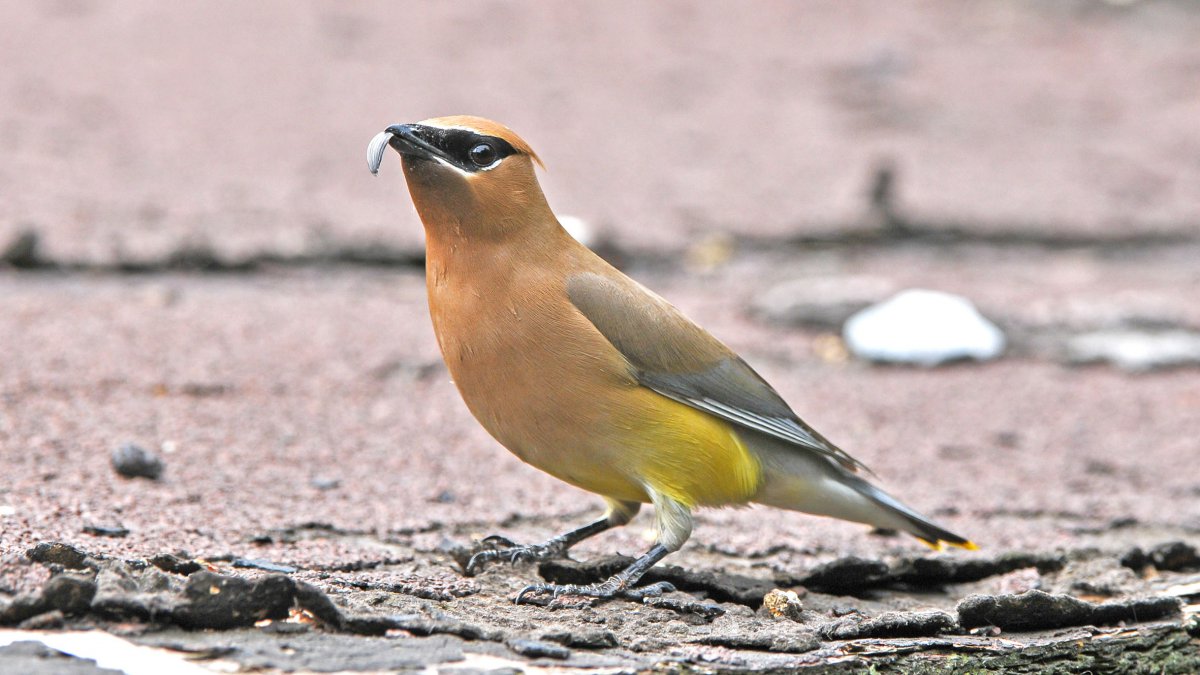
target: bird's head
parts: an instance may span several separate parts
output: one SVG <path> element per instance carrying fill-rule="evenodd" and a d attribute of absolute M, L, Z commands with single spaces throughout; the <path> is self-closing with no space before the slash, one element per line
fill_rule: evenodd
<path fill-rule="evenodd" d="M 502 236 L 537 226 L 547 219 L 554 222 L 535 174 L 534 164 L 542 164 L 528 144 L 506 126 L 483 118 L 468 116 L 455 116 L 429 119 L 417 123 L 391 125 L 372 140 L 368 148 L 368 163 L 372 173 L 377 173 L 385 151 L 389 146 L 401 155 L 404 173 L 413 201 L 429 235 L 434 236 L 453 234 L 476 237 Z"/>

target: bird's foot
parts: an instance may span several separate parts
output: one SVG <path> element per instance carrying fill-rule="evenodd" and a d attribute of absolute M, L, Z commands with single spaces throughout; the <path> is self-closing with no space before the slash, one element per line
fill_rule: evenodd
<path fill-rule="evenodd" d="M 514 564 L 520 562 L 537 561 L 565 557 L 567 545 L 561 538 L 556 538 L 540 544 L 520 545 L 503 536 L 494 535 L 484 538 L 481 543 L 494 547 L 474 553 L 465 567 L 466 576 L 473 576 L 480 572 L 487 563 L 498 561 Z"/>
<path fill-rule="evenodd" d="M 528 600 L 527 596 L 535 594 L 548 594 L 551 600 L 564 596 L 579 596 L 597 598 L 602 600 L 619 598 L 640 601 L 648 597 L 657 597 L 677 589 L 668 582 L 658 582 L 641 587 L 629 588 L 629 581 L 619 574 L 603 582 L 583 585 L 569 584 L 555 584 L 545 583 L 528 585 L 518 593 L 514 601 L 518 605 Z"/>

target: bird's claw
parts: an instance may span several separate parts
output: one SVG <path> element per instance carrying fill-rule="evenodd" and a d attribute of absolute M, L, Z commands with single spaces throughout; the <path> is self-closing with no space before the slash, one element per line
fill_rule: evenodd
<path fill-rule="evenodd" d="M 676 592 L 677 588 L 669 582 L 662 581 L 640 587 L 632 588 L 626 590 L 620 595 L 630 599 L 640 601 L 646 598 L 653 597 L 659 597 L 666 593 Z"/>
<path fill-rule="evenodd" d="M 520 591 L 514 600 L 515 604 L 522 604 L 528 594 L 548 593 L 552 600 L 562 596 L 579 596 L 606 599 L 620 598 L 638 601 L 648 597 L 657 597 L 669 592 L 673 592 L 677 589 L 669 582 L 658 582 L 641 587 L 629 588 L 624 580 L 613 578 L 604 582 L 584 585 L 568 584 L 553 584 L 545 583 L 528 585 Z"/>
<path fill-rule="evenodd" d="M 496 561 L 503 561 L 511 564 L 562 557 L 566 550 L 559 543 L 552 541 L 541 544 L 519 545 L 503 536 L 493 535 L 482 540 L 482 543 L 503 547 L 479 551 L 472 556 L 465 567 L 466 576 L 473 576 L 482 570 L 484 564 Z"/>

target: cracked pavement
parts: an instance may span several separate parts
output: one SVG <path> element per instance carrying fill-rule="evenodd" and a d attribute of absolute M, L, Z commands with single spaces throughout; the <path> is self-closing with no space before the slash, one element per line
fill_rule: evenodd
<path fill-rule="evenodd" d="M 1194 82 L 1200 14 L 1183 3 L 962 3 L 814 5 L 759 14 L 706 7 L 613 4 L 561 18 L 533 5 L 508 14 L 508 32 L 524 34 L 487 59 L 457 38 L 486 24 L 466 5 L 439 5 L 416 17 L 419 35 L 395 41 L 383 4 L 256 3 L 230 6 L 231 27 L 204 4 L 68 2 L 2 7 L 0 90 L 15 101 L 0 117 L 0 303 L 0 670 L 91 673 L 132 668 L 149 654 L 204 671 L 529 670 L 831 672 L 977 669 L 1074 672 L 1104 667 L 1190 673 L 1200 667 L 1199 369 L 1186 359 L 1138 370 L 1079 357 L 1071 340 L 1107 331 L 1200 333 L 1200 225 Z M 472 421 L 442 366 L 426 312 L 419 229 L 394 166 L 372 181 L 360 150 L 383 123 L 450 112 L 488 113 L 526 133 L 552 168 L 544 183 L 553 205 L 590 223 L 597 249 L 742 353 L 810 423 L 871 467 L 896 494 L 983 548 L 937 554 L 894 534 L 762 507 L 699 511 L 694 537 L 648 576 L 680 590 L 642 603 L 564 598 L 546 605 L 513 606 L 515 593 L 534 580 L 596 581 L 649 543 L 650 515 L 573 548 L 572 560 L 489 568 L 466 578 L 461 564 L 484 535 L 538 542 L 599 515 L 601 502 L 518 462 Z M 928 369 L 871 366 L 848 358 L 836 330 L 849 305 L 792 292 L 807 287 L 865 289 L 870 301 L 913 286 L 964 294 L 1007 333 L 1011 344 L 1001 360 Z M 77 643 L 74 628 L 110 637 L 141 655 L 109 661 Z M 158 478 L 126 477 L 137 465 L 133 444 L 162 461 Z M 584 85 L 607 95 L 589 103 L 563 94 Z M 439 62 L 424 55 L 447 40 L 462 46 Z M 486 93 L 486 109 L 458 110 L 474 99 L 460 92 Z M 799 42 L 780 28 L 792 22 L 811 28 Z M 718 33 L 732 42 L 728 54 L 706 48 Z M 310 45 L 302 60 L 273 42 Z M 637 49 L 599 48 L 618 37 Z M 762 137 L 785 120 L 792 133 Z"/>
<path fill-rule="evenodd" d="M 12 478 L 4 485 L 0 617 L 26 628 L 100 626 L 146 644 L 283 669 L 327 667 L 343 649 L 331 635 L 367 633 L 394 637 L 362 664 L 467 663 L 476 656 L 525 663 L 637 669 L 674 662 L 748 672 L 797 665 L 902 664 L 916 655 L 965 653 L 1003 660 L 1031 640 L 1066 645 L 1085 627 L 1159 645 L 1185 644 L 1197 597 L 1200 482 L 1178 462 L 1197 451 L 1190 430 L 1200 395 L 1194 369 L 1180 368 L 1130 375 L 1110 366 L 1072 367 L 1035 353 L 939 369 L 873 367 L 821 354 L 827 334 L 755 317 L 746 301 L 768 283 L 806 273 L 884 275 L 906 284 L 940 277 L 940 266 L 978 270 L 941 285 L 974 297 L 1001 324 L 1039 313 L 1029 299 L 1072 301 L 1076 328 L 1094 325 L 1083 296 L 1103 298 L 1106 284 L 1168 299 L 1181 284 L 1197 287 L 1196 270 L 1181 264 L 1140 275 L 1141 256 L 1025 249 L 998 256 L 992 248 L 916 246 L 742 253 L 707 271 L 652 262 L 629 269 L 741 350 L 812 423 L 834 435 L 910 501 L 977 540 L 984 551 L 931 554 L 913 541 L 855 525 L 763 508 L 701 511 L 693 539 L 646 579 L 670 581 L 681 590 L 645 604 L 562 600 L 549 607 L 511 605 L 517 590 L 540 577 L 563 582 L 596 580 L 610 571 L 605 555 L 639 552 L 652 532 L 650 517 L 584 543 L 571 553 L 586 564 L 494 565 L 472 579 L 460 571 L 472 541 L 496 532 L 523 541 L 538 541 L 597 515 L 599 501 L 523 465 L 478 430 L 448 381 L 424 315 L 423 278 L 415 270 L 281 269 L 258 274 L 89 276 L 43 272 L 0 276 L 0 339 L 22 357 L 9 363 L 0 392 L 0 437 Z M 284 585 L 242 614 L 260 620 L 210 624 L 238 630 L 220 636 L 162 628 L 201 625 L 176 609 L 207 573 L 238 579 L 283 578 L 311 586 L 347 619 L 319 619 Z M 1168 602 L 1114 614 L 1049 603 L 1050 628 L 960 617 L 968 596 L 1019 598 L 1026 591 L 1066 594 L 1093 603 Z M 101 592 L 84 606 L 30 603 L 55 573 L 94 578 Z M 113 450 L 129 442 L 148 448 L 165 463 L 160 479 L 122 478 L 111 466 Z M 796 591 L 800 609 L 772 614 L 762 599 L 776 589 Z M 78 547 L 78 555 L 32 561 L 27 551 L 49 541 Z M 262 634 L 278 630 L 307 657 L 281 655 Z M 1015 270 L 1026 266 L 1057 271 L 1026 287 Z M 1189 323 L 1189 307 L 1157 309 Z M 1130 453 L 1128 429 L 1138 429 L 1138 452 Z M 228 593 L 255 596 L 237 584 Z"/>

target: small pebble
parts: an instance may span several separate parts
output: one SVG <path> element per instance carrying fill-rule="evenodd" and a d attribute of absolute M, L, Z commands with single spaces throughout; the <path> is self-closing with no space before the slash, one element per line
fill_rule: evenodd
<path fill-rule="evenodd" d="M 296 572 L 297 568 L 272 562 L 267 560 L 246 558 L 236 558 L 231 561 L 231 565 L 236 568 L 241 568 L 256 569 L 264 571 L 288 574 Z"/>
<path fill-rule="evenodd" d="M 803 604 L 798 594 L 794 591 L 778 589 L 774 589 L 766 594 L 763 599 L 763 608 L 772 616 L 776 618 L 785 618 L 795 621 L 802 621 Z"/>
<path fill-rule="evenodd" d="M 157 455 L 133 443 L 125 443 L 115 450 L 112 455 L 112 464 L 117 473 L 128 478 L 140 477 L 155 480 L 159 479 L 164 469 L 163 463 Z"/>
<path fill-rule="evenodd" d="M 112 537 L 116 538 L 123 537 L 129 534 L 129 530 L 121 525 L 111 526 L 107 526 L 91 524 L 86 524 L 83 528 L 83 532 L 95 536 Z"/>
<path fill-rule="evenodd" d="M 71 569 L 82 569 L 86 567 L 88 562 L 88 554 L 76 547 L 62 542 L 41 542 L 25 552 L 27 557 L 35 562 L 46 564 L 51 563 L 58 564 Z"/>
<path fill-rule="evenodd" d="M 190 556 L 186 554 L 176 555 L 165 553 L 151 557 L 148 562 L 164 571 L 179 574 L 186 576 L 199 571 L 203 568 L 199 562 L 192 560 Z"/>
<path fill-rule="evenodd" d="M 322 477 L 316 477 L 310 480 L 310 484 L 312 487 L 322 491 L 332 490 L 340 487 L 340 480 L 332 478 Z"/>

